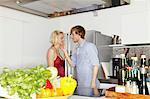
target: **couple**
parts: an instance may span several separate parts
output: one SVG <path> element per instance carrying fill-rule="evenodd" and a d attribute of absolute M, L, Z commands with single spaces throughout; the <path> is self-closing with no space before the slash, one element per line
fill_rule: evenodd
<path fill-rule="evenodd" d="M 47 54 L 47 58 L 48 66 L 52 66 L 56 67 L 58 71 L 58 75 L 62 77 L 65 76 L 64 65 L 64 60 L 65 58 L 70 65 L 70 66 L 75 67 L 76 67 L 76 76 L 78 88 L 79 87 L 91 88 L 93 90 L 91 91 L 85 90 L 84 89 L 84 93 L 86 93 L 85 91 L 89 91 L 87 93 L 89 93 L 92 95 L 98 96 L 99 94 L 97 87 L 98 88 L 100 84 L 97 78 L 98 69 L 100 65 L 99 62 L 98 56 L 98 52 L 96 46 L 92 43 L 86 41 L 85 38 L 85 30 L 82 26 L 78 25 L 72 28 L 70 34 L 71 38 L 76 45 L 71 57 L 71 59 L 67 52 L 67 51 L 64 47 L 64 33 L 60 31 L 54 31 L 51 35 L 51 41 L 52 45 L 49 49 Z M 60 55 L 59 51 L 60 49 L 62 50 L 64 54 L 64 58 Z M 81 93 L 82 89 L 81 89 L 77 91 L 79 92 L 77 93 Z"/>

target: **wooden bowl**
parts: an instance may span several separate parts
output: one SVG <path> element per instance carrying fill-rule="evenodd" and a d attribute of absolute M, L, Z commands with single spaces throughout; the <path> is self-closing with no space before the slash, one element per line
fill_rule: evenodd
<path fill-rule="evenodd" d="M 58 96 L 46 98 L 35 98 L 38 99 L 67 99 L 72 95 L 67 95 L 65 96 Z"/>

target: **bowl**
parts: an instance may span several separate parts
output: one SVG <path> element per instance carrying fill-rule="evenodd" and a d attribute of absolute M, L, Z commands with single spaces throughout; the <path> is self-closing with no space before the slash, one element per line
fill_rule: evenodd
<path fill-rule="evenodd" d="M 46 98 L 35 98 L 38 99 L 67 99 L 72 95 L 67 95 L 65 96 L 58 96 Z"/>

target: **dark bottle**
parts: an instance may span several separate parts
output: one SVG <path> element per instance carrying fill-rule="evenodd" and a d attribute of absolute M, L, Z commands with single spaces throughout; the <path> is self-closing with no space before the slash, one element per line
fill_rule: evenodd
<path fill-rule="evenodd" d="M 119 75 L 119 70 L 121 67 L 121 58 L 114 58 L 112 59 L 113 71 L 112 69 L 113 73 L 113 77 L 118 78 L 120 77 L 118 77 Z"/>
<path fill-rule="evenodd" d="M 127 71 L 126 66 L 126 61 L 125 54 L 121 54 L 121 68 L 119 70 L 119 83 L 123 85 L 125 85 L 126 75 Z"/>
<path fill-rule="evenodd" d="M 141 79 L 140 83 L 139 92 L 140 94 L 149 95 L 148 88 L 146 81 L 147 76 L 147 72 L 146 68 L 142 67 L 140 69 L 141 73 L 140 77 Z"/>
<path fill-rule="evenodd" d="M 147 68 L 145 68 L 146 64 L 146 56 L 145 55 L 141 55 L 141 60 L 140 73 L 140 79 L 139 92 L 140 94 L 149 95 L 148 89 L 146 81 L 147 75 Z"/>
<path fill-rule="evenodd" d="M 146 55 L 141 55 L 141 66 L 144 65 L 142 66 L 146 66 Z"/>

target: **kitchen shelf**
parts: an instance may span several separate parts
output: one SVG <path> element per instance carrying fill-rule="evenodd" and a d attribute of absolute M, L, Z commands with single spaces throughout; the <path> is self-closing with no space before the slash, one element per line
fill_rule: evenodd
<path fill-rule="evenodd" d="M 110 47 L 122 47 L 126 45 L 121 44 L 115 44 L 113 45 L 107 45 Z"/>
<path fill-rule="evenodd" d="M 116 48 L 129 48 L 142 47 L 150 47 L 150 43 L 141 43 L 139 44 L 119 44 L 109 45 L 109 47 Z"/>

